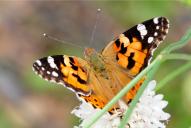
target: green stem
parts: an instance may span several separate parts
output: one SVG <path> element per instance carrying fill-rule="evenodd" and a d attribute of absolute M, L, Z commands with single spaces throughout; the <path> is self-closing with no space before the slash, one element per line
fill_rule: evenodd
<path fill-rule="evenodd" d="M 185 35 L 177 42 L 171 44 L 165 48 L 162 52 L 162 54 L 166 54 L 167 52 L 167 54 L 177 49 L 179 49 L 186 45 L 191 39 L 191 29 L 189 29 Z"/>
<path fill-rule="evenodd" d="M 111 100 L 106 106 L 92 117 L 88 123 L 87 121 L 82 123 L 81 126 L 84 128 L 90 128 L 102 115 L 106 112 L 121 98 L 137 83 L 147 72 L 157 64 L 158 64 L 161 59 L 161 56 L 158 56 L 153 62 L 138 75 L 129 83 Z"/>
<path fill-rule="evenodd" d="M 176 59 L 181 60 L 186 60 L 190 61 L 191 59 L 191 55 L 179 53 L 172 53 L 168 54 L 163 54 L 162 62 L 163 60 L 163 62 L 167 60 L 172 60 Z"/>
<path fill-rule="evenodd" d="M 177 76 L 191 68 L 191 61 L 189 61 L 189 62 L 185 64 L 179 68 L 178 68 L 174 71 L 169 74 L 167 78 L 166 76 L 157 86 L 155 90 L 158 91 L 159 90 L 170 81 L 177 77 Z"/>
<path fill-rule="evenodd" d="M 143 93 L 148 84 L 154 75 L 155 73 L 158 69 L 161 63 L 161 61 L 158 61 L 160 62 L 156 64 L 155 67 L 154 66 L 150 72 L 149 70 L 149 72 L 146 79 L 142 85 L 141 86 L 135 97 L 131 103 L 130 104 L 126 112 L 125 113 L 123 118 L 120 124 L 119 128 L 125 128 L 125 125 L 126 127 L 128 121 L 130 118 L 134 108 L 136 107 L 136 105 Z"/>

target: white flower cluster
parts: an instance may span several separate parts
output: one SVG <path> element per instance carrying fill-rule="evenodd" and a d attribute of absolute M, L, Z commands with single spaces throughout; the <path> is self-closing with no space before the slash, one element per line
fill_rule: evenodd
<path fill-rule="evenodd" d="M 161 94 L 156 95 L 154 91 L 154 89 L 156 85 L 156 80 L 155 82 L 154 80 L 150 82 L 148 86 L 145 90 L 139 101 L 134 109 L 129 121 L 126 127 L 129 128 L 165 128 L 165 121 L 166 121 L 170 118 L 170 114 L 167 113 L 162 110 L 167 106 L 168 102 L 163 100 L 163 95 Z M 76 115 L 78 117 L 82 119 L 82 123 L 84 121 L 89 121 L 93 115 L 95 115 L 101 109 L 96 109 L 91 105 L 82 100 L 82 104 L 78 107 L 73 110 L 72 113 Z M 111 115 L 109 113 L 105 113 L 92 127 L 93 128 L 116 128 L 118 127 L 121 120 L 121 118 L 117 116 Z"/>

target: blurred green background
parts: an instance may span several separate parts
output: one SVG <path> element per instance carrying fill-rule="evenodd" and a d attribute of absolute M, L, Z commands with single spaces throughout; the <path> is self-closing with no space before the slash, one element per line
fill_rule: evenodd
<path fill-rule="evenodd" d="M 55 2 L 51 1 L 47 2 L 27 1 L 16 0 L 11 2 L 0 2 L 0 128 L 69 128 L 75 125 L 79 124 L 79 120 L 74 116 L 69 113 L 75 106 L 80 105 L 74 94 L 63 87 L 59 85 L 51 84 L 41 79 L 32 71 L 31 66 L 35 60 L 48 55 L 62 54 L 82 56 L 84 50 L 73 46 L 60 43 L 43 37 L 42 34 L 47 33 L 61 40 L 84 47 L 89 46 L 90 40 L 96 17 L 96 11 L 98 7 L 102 9 L 95 34 L 95 38 L 92 47 L 99 51 L 110 41 L 115 37 L 132 26 L 150 18 L 158 16 L 166 16 L 170 21 L 170 28 L 168 36 L 164 42 L 155 53 L 155 56 L 167 45 L 180 39 L 189 27 L 191 27 L 191 5 L 187 2 L 143 1 L 112 2 L 108 1 L 103 2 L 99 1 L 90 2 L 86 1 L 65 1 Z M 158 92 L 164 94 L 164 99 L 170 102 L 165 110 L 172 115 L 166 128 L 187 128 L 191 126 L 191 71 L 189 70 L 172 81 L 167 84 L 163 89 Z M 170 61 L 161 66 L 155 77 L 158 82 L 169 75 L 168 74 L 180 67 L 185 62 L 181 61 Z M 187 53 L 191 53 L 191 41 L 186 47 L 182 48 L 179 52 Z"/>

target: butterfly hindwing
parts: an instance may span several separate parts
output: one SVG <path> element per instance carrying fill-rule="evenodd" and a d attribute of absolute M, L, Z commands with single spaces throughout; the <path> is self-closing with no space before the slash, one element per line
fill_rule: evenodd
<path fill-rule="evenodd" d="M 54 55 L 56 56 L 51 56 L 40 59 L 36 61 L 33 65 L 33 69 L 35 72 L 46 80 L 53 82 L 55 82 L 61 84 L 74 91 L 77 93 L 79 93 L 82 95 L 87 95 L 90 93 L 90 89 L 88 85 L 87 84 L 87 80 L 88 78 L 87 73 L 83 68 L 79 62 L 79 59 L 78 59 L 75 57 L 63 55 Z M 81 59 L 80 58 L 80 62 L 85 62 L 85 61 Z"/>

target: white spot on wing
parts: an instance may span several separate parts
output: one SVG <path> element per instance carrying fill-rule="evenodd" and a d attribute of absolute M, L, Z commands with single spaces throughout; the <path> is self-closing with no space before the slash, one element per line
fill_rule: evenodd
<path fill-rule="evenodd" d="M 147 31 L 145 25 L 141 24 L 138 24 L 137 27 L 138 32 L 139 31 L 142 38 L 144 38 L 144 37 L 147 33 Z"/>
<path fill-rule="evenodd" d="M 63 82 L 57 82 L 58 84 L 63 85 L 65 86 Z"/>
<path fill-rule="evenodd" d="M 167 25 L 168 29 L 169 27 L 169 22 Z"/>
<path fill-rule="evenodd" d="M 44 78 L 44 80 L 49 81 L 47 78 Z"/>
<path fill-rule="evenodd" d="M 52 74 L 54 77 L 58 77 L 58 73 L 54 71 L 53 70 Z"/>
<path fill-rule="evenodd" d="M 50 71 L 47 71 L 47 74 L 50 74 Z"/>
<path fill-rule="evenodd" d="M 40 66 L 42 66 L 42 64 L 40 60 L 37 60 L 36 63 Z"/>
<path fill-rule="evenodd" d="M 146 35 L 147 34 L 147 30 L 146 29 L 141 31 L 141 35 Z"/>
<path fill-rule="evenodd" d="M 58 69 L 55 63 L 54 62 L 54 57 L 53 59 L 50 55 L 47 59 L 48 63 L 49 63 L 51 68 L 55 68 Z"/>
<path fill-rule="evenodd" d="M 68 56 L 64 55 L 66 56 L 62 56 L 64 57 L 64 61 L 65 65 L 69 66 L 70 68 L 71 66 L 70 61 Z"/>
<path fill-rule="evenodd" d="M 157 31 L 159 28 L 159 26 L 156 26 Z"/>
<path fill-rule="evenodd" d="M 49 80 L 49 81 L 53 83 L 57 82 L 53 79 Z"/>
<path fill-rule="evenodd" d="M 145 25 L 142 24 L 138 24 L 137 26 L 137 30 L 142 30 L 146 29 Z"/>
<path fill-rule="evenodd" d="M 165 32 L 168 33 L 168 29 L 166 29 Z"/>
<path fill-rule="evenodd" d="M 148 43 L 150 43 L 155 39 L 153 37 L 149 37 L 148 39 Z"/>
<path fill-rule="evenodd" d="M 39 74 L 37 75 L 41 78 L 43 78 L 41 74 Z"/>
<path fill-rule="evenodd" d="M 153 19 L 153 21 L 156 25 L 157 24 L 159 23 L 158 18 L 159 17 L 157 17 Z"/>
<path fill-rule="evenodd" d="M 44 67 L 41 68 L 43 72 L 45 69 Z"/>
<path fill-rule="evenodd" d="M 156 32 L 155 31 L 154 36 L 157 36 L 159 34 Z"/>
<path fill-rule="evenodd" d="M 37 76 L 38 74 L 38 72 L 34 70 L 32 71 L 34 71 Z"/>

